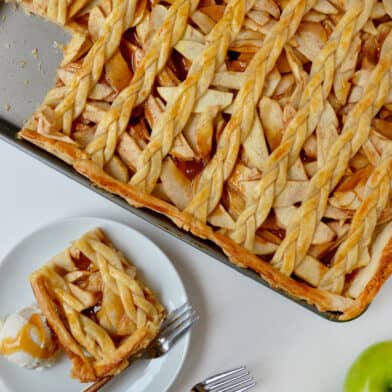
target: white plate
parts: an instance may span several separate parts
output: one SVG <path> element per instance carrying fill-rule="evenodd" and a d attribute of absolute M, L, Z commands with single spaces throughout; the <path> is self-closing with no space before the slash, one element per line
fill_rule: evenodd
<path fill-rule="evenodd" d="M 4 316 L 34 302 L 34 297 L 28 281 L 29 274 L 51 258 L 88 230 L 98 227 L 102 228 L 115 245 L 136 265 L 150 287 L 156 292 L 169 312 L 188 300 L 183 284 L 175 269 L 165 254 L 151 241 L 139 233 L 125 225 L 105 219 L 80 217 L 76 217 L 55 222 L 36 231 L 16 245 L 0 263 L 0 315 Z M 188 349 L 190 337 L 189 333 L 172 348 L 169 353 L 159 359 L 138 361 L 112 381 L 106 389 L 115 392 L 162 392 L 167 390 L 175 379 L 183 364 Z M 68 359 L 64 358 L 52 368 L 40 372 L 17 367 L 3 358 L 0 359 L 0 392 L 24 392 L 28 391 L 53 392 L 66 392 L 81 391 L 85 385 L 69 377 L 70 365 Z"/>

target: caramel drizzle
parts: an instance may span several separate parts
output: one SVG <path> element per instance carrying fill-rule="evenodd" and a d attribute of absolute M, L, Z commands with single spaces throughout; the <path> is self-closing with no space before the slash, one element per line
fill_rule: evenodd
<path fill-rule="evenodd" d="M 10 337 L 3 339 L 0 343 L 0 354 L 5 355 L 10 355 L 17 352 L 23 351 L 35 358 L 40 359 L 48 359 L 53 355 L 56 349 L 56 346 L 52 344 L 50 337 L 47 335 L 44 324 L 39 314 L 33 314 L 25 325 L 21 329 L 15 337 Z M 34 335 L 38 338 L 39 344 L 32 337 Z"/>

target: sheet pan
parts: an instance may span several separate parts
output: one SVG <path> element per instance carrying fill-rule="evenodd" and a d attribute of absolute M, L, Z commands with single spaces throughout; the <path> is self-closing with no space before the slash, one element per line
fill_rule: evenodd
<path fill-rule="evenodd" d="M 28 17 L 20 10 L 16 11 L 13 5 L 0 3 L 0 139 L 9 143 L 40 161 L 120 206 L 125 210 L 138 216 L 221 262 L 263 285 L 270 287 L 259 275 L 250 270 L 240 268 L 231 263 L 219 248 L 210 242 L 199 239 L 179 229 L 168 218 L 146 209 L 137 209 L 129 205 L 122 199 L 92 185 L 89 180 L 77 173 L 70 167 L 57 158 L 30 144 L 16 138 L 16 134 L 20 127 L 42 100 L 47 90 L 51 87 L 57 67 L 61 59 L 61 52 L 58 47 L 69 39 L 66 33 L 57 27 L 36 17 Z M 316 307 L 309 305 L 305 302 L 289 296 L 281 290 L 273 290 L 311 311 L 329 320 L 336 321 L 338 314 L 331 312 L 319 312 Z"/>

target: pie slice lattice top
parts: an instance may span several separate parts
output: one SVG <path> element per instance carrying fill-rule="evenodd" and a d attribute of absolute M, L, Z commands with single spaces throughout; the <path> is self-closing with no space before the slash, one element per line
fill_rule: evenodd
<path fill-rule="evenodd" d="M 158 333 L 164 316 L 164 309 L 151 291 L 139 279 L 136 274 L 136 269 L 109 241 L 101 229 L 96 229 L 87 233 L 41 268 L 31 275 L 31 284 L 39 305 L 49 324 L 56 334 L 62 347 L 72 362 L 72 376 L 84 382 L 95 381 L 107 376 L 117 374 L 127 366 L 129 358 L 148 346 Z"/>

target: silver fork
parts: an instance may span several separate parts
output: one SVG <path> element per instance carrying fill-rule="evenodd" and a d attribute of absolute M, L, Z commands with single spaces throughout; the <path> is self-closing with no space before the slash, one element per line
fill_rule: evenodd
<path fill-rule="evenodd" d="M 195 311 L 189 303 L 184 303 L 184 304 L 169 314 L 162 325 L 159 334 L 151 344 L 140 354 L 129 359 L 129 363 L 137 359 L 152 359 L 157 358 L 165 354 L 169 351 L 179 338 L 183 336 L 199 318 L 199 317 Z M 108 376 L 96 382 L 86 389 L 82 392 L 97 392 L 113 378 L 113 376 Z"/>
<path fill-rule="evenodd" d="M 157 337 L 143 353 L 140 358 L 150 359 L 157 358 L 167 353 L 179 338 L 188 331 L 199 318 L 196 312 L 189 303 L 186 303 L 181 306 L 169 314 L 165 320 Z"/>
<path fill-rule="evenodd" d="M 246 367 L 242 366 L 225 372 L 220 373 L 209 378 L 197 384 L 193 387 L 191 392 L 244 392 L 249 390 L 254 387 L 256 383 L 250 374 Z"/>

